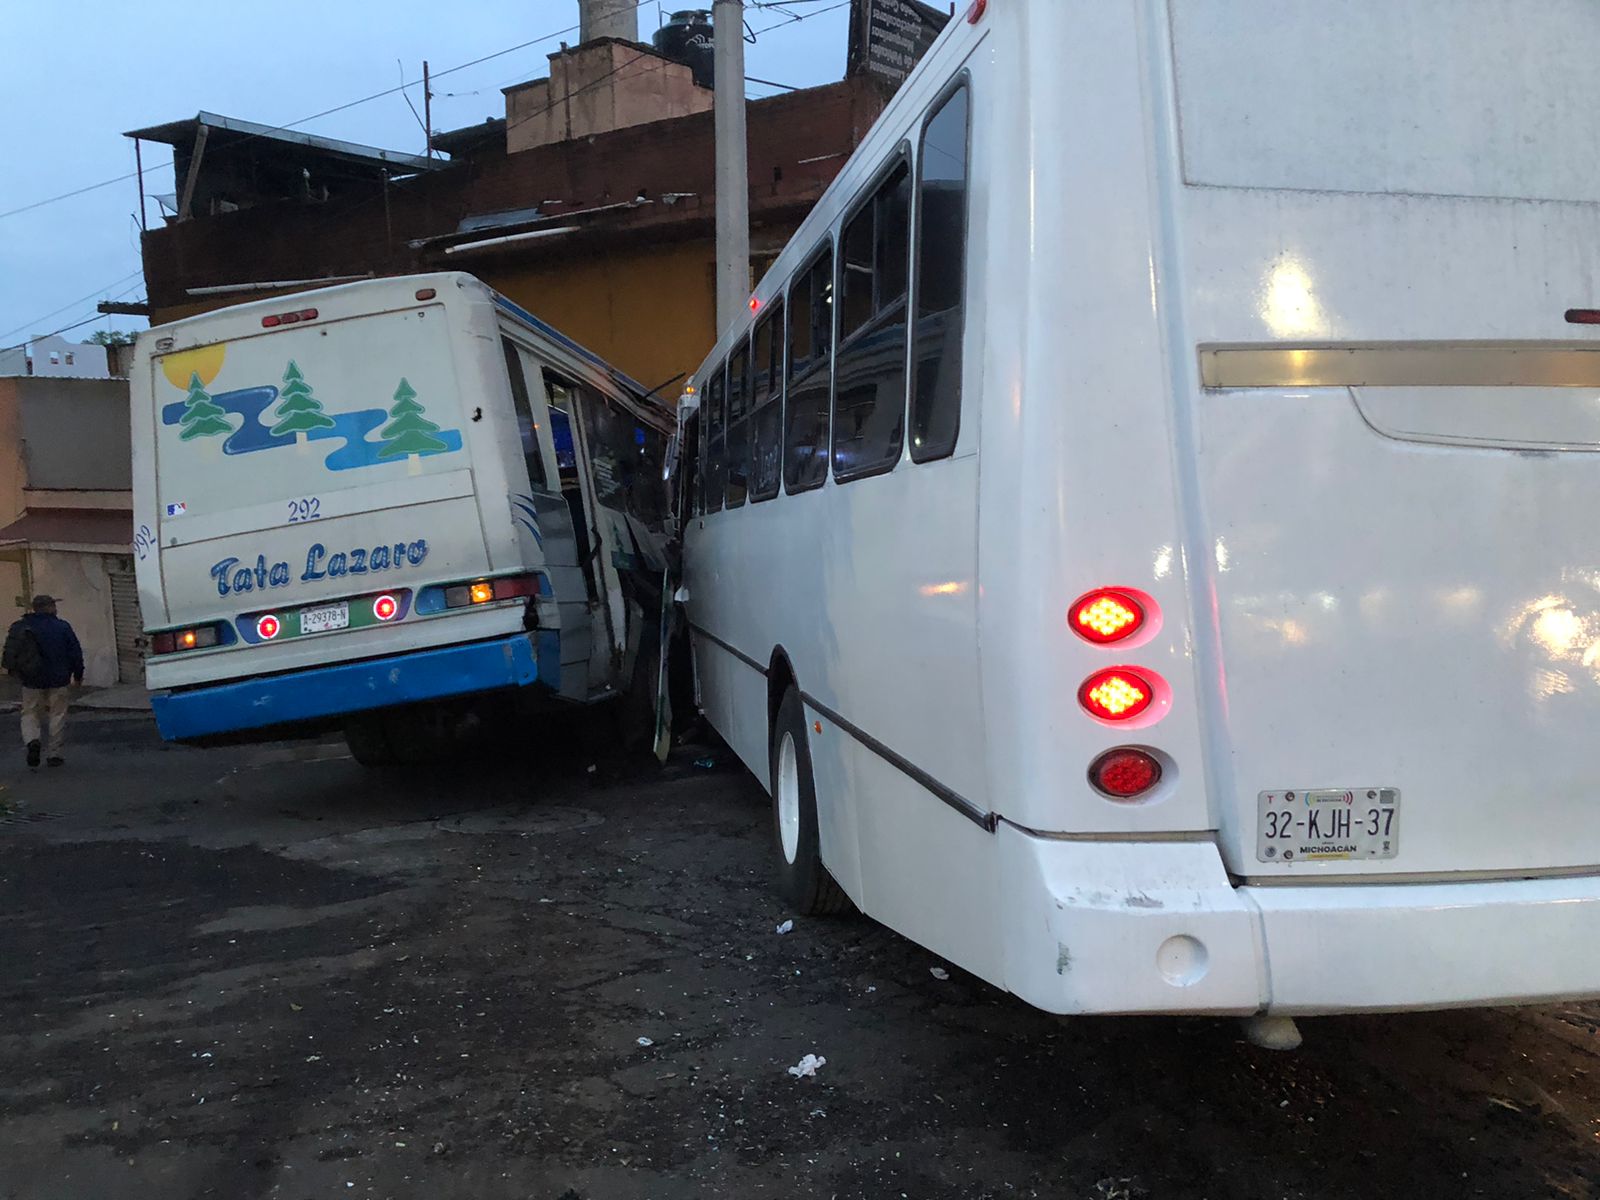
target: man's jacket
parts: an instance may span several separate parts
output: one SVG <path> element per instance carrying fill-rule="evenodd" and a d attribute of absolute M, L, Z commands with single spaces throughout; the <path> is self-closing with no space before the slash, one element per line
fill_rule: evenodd
<path fill-rule="evenodd" d="M 84 668 L 81 648 L 72 626 L 61 618 L 42 613 L 27 613 L 12 625 L 8 632 L 4 649 L 0 654 L 7 663 L 22 661 L 25 665 L 17 673 L 24 687 L 39 689 L 64 687 L 73 679 L 81 680 Z M 26 661 L 33 656 L 17 653 L 17 643 L 21 638 L 31 634 L 40 652 L 33 663 Z"/>

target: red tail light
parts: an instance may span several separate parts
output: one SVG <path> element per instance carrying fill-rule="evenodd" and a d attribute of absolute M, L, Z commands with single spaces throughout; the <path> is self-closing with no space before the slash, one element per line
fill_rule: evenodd
<path fill-rule="evenodd" d="M 493 598 L 498 601 L 519 596 L 529 596 L 536 595 L 538 590 L 536 576 L 529 576 L 500 578 L 493 581 Z"/>
<path fill-rule="evenodd" d="M 1129 720 L 1143 713 L 1151 704 L 1155 694 L 1154 685 L 1139 672 L 1125 668 L 1114 668 L 1096 672 L 1085 681 L 1079 691 L 1079 703 L 1092 715 L 1107 721 Z"/>
<path fill-rule="evenodd" d="M 376 619 L 380 621 L 388 621 L 394 619 L 398 612 L 398 602 L 391 594 L 381 594 L 373 600 L 373 612 Z"/>
<path fill-rule="evenodd" d="M 1089 641 L 1099 644 L 1108 644 L 1133 636 L 1146 623 L 1145 607 L 1129 593 L 1115 589 L 1099 589 L 1082 596 L 1071 608 L 1068 621 L 1075 632 Z"/>
<path fill-rule="evenodd" d="M 1159 783 L 1162 776 L 1161 763 L 1151 755 L 1141 750 L 1130 748 L 1119 748 L 1107 752 L 1096 759 L 1089 769 L 1089 779 L 1093 786 L 1107 796 L 1117 799 L 1132 799 L 1148 791 Z"/>
<path fill-rule="evenodd" d="M 265 316 L 261 319 L 261 325 L 266 328 L 271 328 L 318 319 L 318 309 L 306 309 Z"/>
<path fill-rule="evenodd" d="M 273 614 L 264 614 L 256 620 L 256 632 L 264 640 L 270 640 L 276 637 L 281 630 L 281 621 Z"/>

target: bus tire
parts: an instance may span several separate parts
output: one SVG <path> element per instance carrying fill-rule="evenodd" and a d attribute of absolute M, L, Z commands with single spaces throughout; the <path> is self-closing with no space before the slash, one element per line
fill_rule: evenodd
<path fill-rule="evenodd" d="M 770 766 L 774 838 L 777 851 L 778 887 L 798 915 L 837 915 L 849 911 L 852 903 L 821 861 L 815 786 L 804 709 L 798 689 L 791 686 L 785 693 L 777 710 L 770 751 Z"/>
<path fill-rule="evenodd" d="M 388 737 L 382 714 L 362 714 L 349 718 L 344 727 L 344 734 L 347 745 L 355 761 L 363 767 L 372 768 L 393 765 L 396 761 Z"/>

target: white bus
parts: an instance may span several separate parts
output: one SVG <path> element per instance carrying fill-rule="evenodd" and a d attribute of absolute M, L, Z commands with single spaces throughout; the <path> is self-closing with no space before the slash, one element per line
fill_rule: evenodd
<path fill-rule="evenodd" d="M 978 0 L 954 18 L 693 378 L 700 471 L 685 541 L 686 602 L 704 714 L 771 792 L 783 892 L 804 913 L 854 906 L 971 972 L 1053 1013 L 1240 1013 L 1268 1037 L 1295 1014 L 1549 1000 L 1600 993 L 1600 328 L 1600 110 L 1588 96 L 1600 47 L 1600 8 L 1577 0 L 1358 0 Z"/>
<path fill-rule="evenodd" d="M 182 741 L 272 737 L 343 726 L 355 757 L 368 765 L 417 760 L 446 748 L 458 729 L 490 717 L 514 719 L 549 703 L 635 698 L 647 718 L 656 693 L 656 641 L 670 514 L 661 463 L 673 416 L 641 387 L 469 275 L 438 274 L 360 282 L 232 307 L 149 330 L 138 339 L 132 378 L 137 576 L 148 631 L 147 678 L 162 735 Z"/>

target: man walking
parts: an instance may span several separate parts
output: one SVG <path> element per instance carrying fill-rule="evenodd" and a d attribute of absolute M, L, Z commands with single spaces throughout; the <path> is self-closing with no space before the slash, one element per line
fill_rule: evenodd
<path fill-rule="evenodd" d="M 82 683 L 84 666 L 80 644 L 70 624 L 58 617 L 55 598 L 39 594 L 32 599 L 31 611 L 10 626 L 0 657 L 0 666 L 18 678 L 22 685 L 21 727 L 29 768 L 39 767 L 42 737 L 48 737 L 47 762 L 50 767 L 61 767 L 69 697 L 68 682 Z"/>

